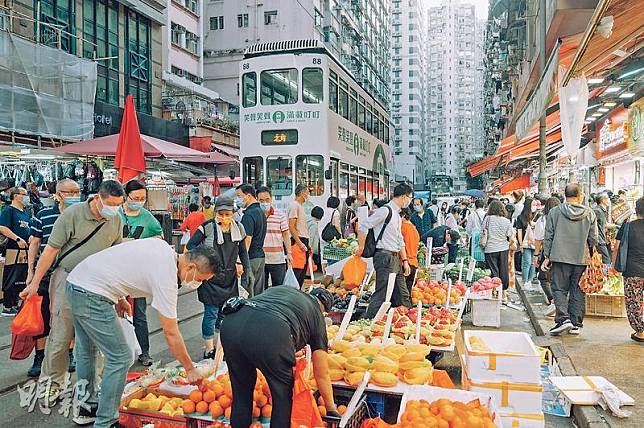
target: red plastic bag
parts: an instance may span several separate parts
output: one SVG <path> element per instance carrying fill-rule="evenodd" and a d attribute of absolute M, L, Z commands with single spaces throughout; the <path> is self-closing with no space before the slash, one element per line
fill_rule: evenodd
<path fill-rule="evenodd" d="M 309 385 L 304 376 L 305 369 L 307 363 L 306 359 L 302 358 L 297 361 L 294 371 L 294 381 L 292 407 L 291 420 L 291 428 L 295 428 L 306 427 L 315 428 L 324 426 L 322 419 Z"/>
<path fill-rule="evenodd" d="M 350 290 L 357 287 L 361 284 L 364 279 L 366 272 L 367 268 L 367 264 L 365 260 L 357 256 L 353 256 L 346 262 L 342 269 L 342 273 L 344 280 L 344 287 Z"/>
<path fill-rule="evenodd" d="M 35 340 L 33 336 L 29 336 L 12 334 L 12 338 L 10 356 L 10 360 L 24 360 L 30 356 L 35 346 Z"/>
<path fill-rule="evenodd" d="M 42 296 L 34 295 L 25 302 L 17 315 L 11 324 L 11 332 L 17 335 L 34 336 L 41 335 L 44 331 L 44 323 L 41 308 L 43 298 Z"/>
<path fill-rule="evenodd" d="M 307 252 L 301 249 L 299 245 L 296 244 L 291 246 L 291 251 L 293 262 L 293 269 L 304 269 L 306 265 L 307 257 Z"/>

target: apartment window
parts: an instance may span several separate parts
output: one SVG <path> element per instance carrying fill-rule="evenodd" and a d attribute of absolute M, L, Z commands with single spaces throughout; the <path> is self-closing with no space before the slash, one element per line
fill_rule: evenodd
<path fill-rule="evenodd" d="M 96 99 L 114 105 L 119 105 L 119 68 L 118 3 L 110 0 L 83 0 L 83 40 L 83 56 L 90 59 L 95 57 L 99 58 L 114 57 L 108 60 L 97 61 L 97 80 Z"/>
<path fill-rule="evenodd" d="M 302 81 L 303 85 L 302 92 L 302 98 L 305 103 L 320 103 L 323 99 L 323 71 L 319 68 L 304 68 L 302 72 Z"/>
<path fill-rule="evenodd" d="M 415 59 L 411 58 L 408 60 L 408 64 L 411 66 L 416 65 L 416 63 L 417 63 Z"/>
<path fill-rule="evenodd" d="M 415 29 L 415 25 L 412 23 L 411 22 L 408 26 L 408 29 L 411 31 Z"/>
<path fill-rule="evenodd" d="M 409 117 L 408 120 L 409 123 L 411 124 L 415 123 L 415 118 L 413 117 Z"/>
<path fill-rule="evenodd" d="M 58 48 L 58 38 L 60 34 L 60 41 L 61 49 L 72 54 L 76 54 L 76 40 L 74 36 L 76 31 L 75 4 L 75 0 L 42 0 L 41 2 L 34 0 L 34 11 L 38 11 L 37 4 L 40 3 L 40 19 L 41 23 L 51 25 L 41 25 L 40 30 L 40 42 L 48 46 Z M 60 28 L 62 32 L 55 31 L 56 28 Z"/>
<path fill-rule="evenodd" d="M 151 24 L 149 19 L 127 9 L 126 16 L 126 53 L 125 70 L 126 94 L 130 94 L 133 96 L 135 105 L 139 111 L 150 114 L 152 109 L 151 102 Z"/>
<path fill-rule="evenodd" d="M 182 45 L 181 38 L 182 35 L 185 34 L 185 28 L 177 24 L 173 23 L 171 23 L 171 41 L 173 44 L 181 46 Z"/>
<path fill-rule="evenodd" d="M 198 1 L 196 0 L 185 0 L 185 7 L 195 14 L 198 15 L 199 15 L 198 5 Z"/>
<path fill-rule="evenodd" d="M 237 19 L 238 27 L 241 28 L 247 28 L 249 25 L 249 15 L 247 14 L 239 14 L 237 15 Z"/>
<path fill-rule="evenodd" d="M 314 12 L 315 24 L 316 27 L 322 27 L 323 25 L 323 14 L 316 8 L 314 8 Z"/>
<path fill-rule="evenodd" d="M 415 75 L 415 74 L 414 70 L 409 70 L 408 75 L 410 77 L 414 77 Z"/>
<path fill-rule="evenodd" d="M 186 49 L 192 53 L 196 55 L 198 55 L 199 49 L 199 37 L 195 34 L 187 31 L 186 36 Z"/>
<path fill-rule="evenodd" d="M 264 24 L 267 25 L 276 25 L 278 22 L 278 11 L 274 10 L 275 11 L 268 11 L 264 12 Z"/>
<path fill-rule="evenodd" d="M 298 86 L 298 74 L 297 69 L 282 69 L 280 70 L 273 70 L 263 71 L 260 78 L 261 84 L 261 104 L 266 105 L 271 105 L 292 104 L 297 102 Z"/>
<path fill-rule="evenodd" d="M 210 30 L 223 30 L 224 28 L 224 16 L 213 16 L 215 17 L 210 17 L 209 22 L 210 26 Z"/>
<path fill-rule="evenodd" d="M 416 98 L 415 97 L 414 94 L 409 94 L 408 97 L 409 100 L 412 101 Z"/>
<path fill-rule="evenodd" d="M 409 105 L 409 112 L 414 112 L 414 107 L 413 105 Z"/>
<path fill-rule="evenodd" d="M 408 85 L 409 89 L 414 89 L 416 85 L 415 86 L 415 82 L 408 82 Z"/>
<path fill-rule="evenodd" d="M 415 41 L 415 36 L 411 35 L 408 38 L 408 40 L 410 43 Z"/>

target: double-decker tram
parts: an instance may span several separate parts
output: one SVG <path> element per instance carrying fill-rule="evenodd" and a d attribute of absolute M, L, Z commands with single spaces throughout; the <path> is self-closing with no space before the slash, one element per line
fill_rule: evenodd
<path fill-rule="evenodd" d="M 389 155 L 390 121 L 386 109 L 360 86 L 345 67 L 317 40 L 297 40 L 253 45 L 247 49 L 240 65 L 240 154 L 242 181 L 252 184 L 262 183 L 271 187 L 277 206 L 282 208 L 294 198 L 294 187 L 304 183 L 310 190 L 311 202 L 324 207 L 329 196 L 333 195 L 344 198 L 350 195 L 362 194 L 369 200 L 389 197 Z"/>

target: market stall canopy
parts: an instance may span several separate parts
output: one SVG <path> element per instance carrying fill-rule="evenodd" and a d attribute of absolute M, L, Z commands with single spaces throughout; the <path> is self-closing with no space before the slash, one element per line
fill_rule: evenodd
<path fill-rule="evenodd" d="M 198 158 L 192 157 L 173 157 L 172 159 L 176 161 L 192 163 L 214 164 L 218 165 L 231 164 L 236 164 L 237 160 L 233 158 L 222 153 L 216 152 L 201 152 L 205 157 Z"/>
<path fill-rule="evenodd" d="M 530 187 L 531 181 L 531 175 L 529 172 L 518 177 L 503 185 L 500 190 L 500 194 L 506 194 L 511 192 L 515 190 L 526 189 Z"/>
<path fill-rule="evenodd" d="M 472 177 L 475 177 L 494 168 L 499 164 L 501 157 L 494 155 L 485 158 L 469 166 L 467 169 L 469 173 Z"/>
<path fill-rule="evenodd" d="M 141 135 L 144 156 L 150 158 L 155 158 L 164 157 L 169 159 L 184 158 L 189 158 L 195 161 L 203 159 L 207 162 L 208 157 L 206 153 L 191 149 L 183 146 L 146 135 Z M 116 154 L 119 136 L 119 133 L 77 143 L 63 145 L 52 149 L 52 151 L 64 153 L 70 153 L 78 155 L 114 157 Z"/>

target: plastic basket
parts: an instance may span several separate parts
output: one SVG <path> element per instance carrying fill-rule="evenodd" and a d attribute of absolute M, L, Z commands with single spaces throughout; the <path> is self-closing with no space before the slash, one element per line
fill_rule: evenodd
<path fill-rule="evenodd" d="M 328 245 L 323 248 L 323 256 L 325 260 L 334 261 L 339 261 L 344 259 L 352 255 L 352 251 L 347 248 L 340 248 Z"/>
<path fill-rule="evenodd" d="M 369 418 L 369 413 L 367 404 L 363 396 L 356 409 L 353 414 L 349 419 L 345 427 L 348 428 L 360 428 L 363 421 Z M 322 417 L 323 421 L 327 423 L 327 428 L 339 428 L 340 419 L 332 417 Z"/>
<path fill-rule="evenodd" d="M 500 327 L 501 323 L 500 311 L 501 303 L 497 298 L 493 300 L 471 300 L 472 314 L 472 322 L 474 326 L 487 327 Z"/>
<path fill-rule="evenodd" d="M 429 274 L 430 280 L 440 281 L 442 278 L 445 267 L 443 264 L 431 264 L 429 268 Z"/>
<path fill-rule="evenodd" d="M 599 294 L 587 294 L 586 297 L 585 311 L 587 316 L 606 317 L 614 317 L 623 318 L 627 316 L 626 313 L 625 296 L 615 296 Z"/>

